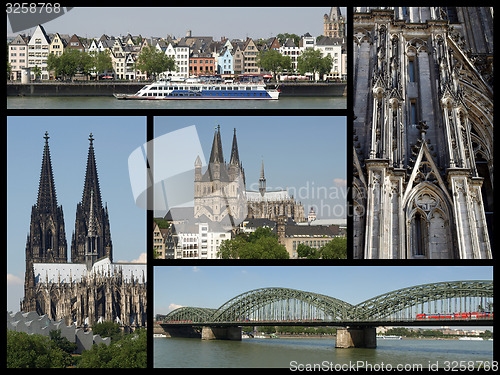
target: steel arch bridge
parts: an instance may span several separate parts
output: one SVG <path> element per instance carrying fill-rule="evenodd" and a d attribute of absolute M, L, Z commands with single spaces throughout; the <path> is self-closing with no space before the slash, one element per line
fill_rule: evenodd
<path fill-rule="evenodd" d="M 365 324 L 411 322 L 425 323 L 446 320 L 446 324 L 461 323 L 472 321 L 484 323 L 493 321 L 493 281 L 451 281 L 413 286 L 386 293 L 354 305 L 336 298 L 320 294 L 292 289 L 274 287 L 257 289 L 243 293 L 229 300 L 217 309 L 190 307 L 181 307 L 158 319 L 161 325 L 242 325 L 270 324 L 293 325 L 339 325 L 361 323 Z"/>

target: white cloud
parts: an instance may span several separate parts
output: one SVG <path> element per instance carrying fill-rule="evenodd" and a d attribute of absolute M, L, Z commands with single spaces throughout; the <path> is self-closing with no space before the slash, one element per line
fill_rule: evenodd
<path fill-rule="evenodd" d="M 23 285 L 24 283 L 24 282 L 21 278 L 16 276 L 12 274 L 7 274 L 7 284 L 8 286 Z"/>
<path fill-rule="evenodd" d="M 120 260 L 115 263 L 147 263 L 147 254 L 144 252 L 145 253 L 141 253 L 139 257 L 137 259 L 130 261 Z"/>
<path fill-rule="evenodd" d="M 184 307 L 181 305 L 179 305 L 172 303 L 169 306 L 169 311 L 172 311 L 178 308 Z"/>
<path fill-rule="evenodd" d="M 338 178 L 334 178 L 333 183 L 334 181 L 334 185 L 339 186 L 339 187 L 346 186 L 347 182 L 347 180 L 345 179 Z"/>

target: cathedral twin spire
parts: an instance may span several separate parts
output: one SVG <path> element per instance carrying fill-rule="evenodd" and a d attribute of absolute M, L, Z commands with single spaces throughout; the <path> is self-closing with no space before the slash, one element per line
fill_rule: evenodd
<path fill-rule="evenodd" d="M 48 132 L 45 132 L 45 142 L 44 146 L 37 201 L 32 210 L 30 230 L 26 247 L 26 257 L 33 262 L 52 262 L 67 263 L 67 245 L 65 233 L 62 206 L 58 206 L 50 153 Z M 72 240 L 71 251 L 71 261 L 77 263 L 84 263 L 88 236 L 92 238 L 95 242 L 95 250 L 98 258 L 106 256 L 112 257 L 112 247 L 110 235 L 107 208 L 103 209 L 93 145 L 94 138 L 91 132 L 89 137 L 90 141 L 82 201 L 77 206 L 75 229 Z"/>

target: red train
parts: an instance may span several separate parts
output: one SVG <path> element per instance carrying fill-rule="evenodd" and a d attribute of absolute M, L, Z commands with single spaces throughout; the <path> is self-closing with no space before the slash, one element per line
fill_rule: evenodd
<path fill-rule="evenodd" d="M 493 319 L 493 312 L 477 312 L 475 313 L 463 313 L 433 314 L 417 314 L 417 320 L 430 320 L 451 319 L 468 319 L 466 320 L 475 319 Z"/>

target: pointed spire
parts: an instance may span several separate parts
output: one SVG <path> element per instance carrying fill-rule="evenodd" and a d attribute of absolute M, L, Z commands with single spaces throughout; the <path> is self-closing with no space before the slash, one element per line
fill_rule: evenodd
<path fill-rule="evenodd" d="M 222 163 L 224 162 L 220 132 L 220 125 L 218 125 L 215 133 L 210 157 L 209 163 Z"/>
<path fill-rule="evenodd" d="M 94 207 L 93 198 L 94 194 L 92 189 L 91 191 L 90 210 L 89 214 L 88 225 L 88 232 L 87 236 L 90 237 L 96 237 L 96 231 L 98 223 L 97 224 L 96 219 L 94 215 Z"/>
<path fill-rule="evenodd" d="M 263 160 L 262 158 L 261 168 L 261 172 L 259 180 L 259 192 L 260 192 L 263 197 L 266 191 L 266 180 L 264 174 L 264 167 Z"/>
<path fill-rule="evenodd" d="M 43 154 L 42 165 L 40 175 L 39 187 L 38 191 L 37 206 L 39 210 L 42 210 L 42 212 L 54 212 L 57 208 L 57 199 L 52 169 L 49 145 L 48 142 L 49 137 L 47 130 L 44 137 L 45 143 Z"/>
<path fill-rule="evenodd" d="M 102 208 L 102 203 L 100 191 L 99 182 L 96 163 L 93 144 L 94 139 L 92 133 L 90 133 L 89 138 L 89 147 L 87 163 L 86 170 L 86 174 L 84 184 L 84 188 L 82 198 L 82 204 L 85 210 L 89 213 L 90 207 L 89 207 L 91 200 L 91 195 L 94 194 L 94 202 L 95 208 L 99 213 Z"/>
<path fill-rule="evenodd" d="M 233 138 L 232 149 L 231 153 L 230 164 L 233 165 L 239 166 L 240 162 L 239 159 L 239 155 L 237 142 L 236 133 L 236 128 L 234 128 L 234 133 Z"/>

